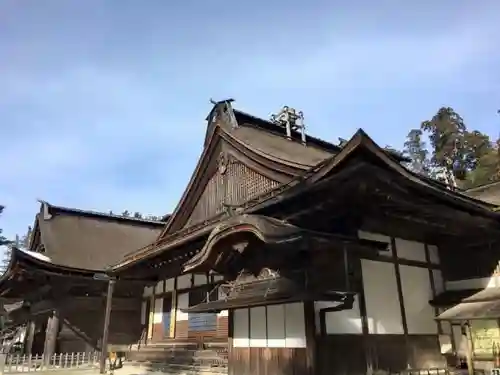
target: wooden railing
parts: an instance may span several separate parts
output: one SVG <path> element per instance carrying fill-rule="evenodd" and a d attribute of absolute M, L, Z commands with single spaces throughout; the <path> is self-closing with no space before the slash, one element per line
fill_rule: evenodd
<path fill-rule="evenodd" d="M 44 359 L 43 355 L 27 355 L 5 354 L 6 358 L 3 367 L 3 373 L 22 373 L 40 371 L 47 371 L 58 370 L 67 371 L 73 369 L 97 368 L 99 365 L 99 358 L 100 356 L 98 352 L 90 353 L 80 352 L 82 353 L 75 353 L 55 354 L 48 359 Z"/>
<path fill-rule="evenodd" d="M 373 375 L 452 375 L 453 372 L 446 368 L 423 368 L 421 369 L 407 369 L 399 371 L 377 370 L 373 370 Z"/>

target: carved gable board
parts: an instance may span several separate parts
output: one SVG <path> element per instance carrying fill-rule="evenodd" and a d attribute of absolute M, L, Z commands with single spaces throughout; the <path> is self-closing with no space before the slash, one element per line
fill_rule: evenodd
<path fill-rule="evenodd" d="M 203 192 L 194 207 L 184 227 L 191 226 L 209 219 L 220 213 L 224 212 L 226 205 L 232 206 L 239 205 L 260 195 L 280 185 L 278 181 L 273 180 L 261 174 L 250 168 L 242 162 L 223 152 L 219 156 L 218 168 L 208 181 Z"/>

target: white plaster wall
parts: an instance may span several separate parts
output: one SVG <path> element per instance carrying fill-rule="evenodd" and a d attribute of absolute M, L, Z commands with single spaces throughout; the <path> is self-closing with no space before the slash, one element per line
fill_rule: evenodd
<path fill-rule="evenodd" d="M 437 295 L 445 291 L 445 285 L 441 270 L 433 270 L 432 273 L 434 282 L 434 286 L 436 295 Z"/>
<path fill-rule="evenodd" d="M 435 245 L 428 244 L 429 258 L 430 262 L 434 264 L 440 264 L 440 260 L 439 256 L 438 247 Z"/>
<path fill-rule="evenodd" d="M 401 312 L 397 290 L 397 283 L 394 264 L 390 263 L 374 261 L 362 259 L 363 286 L 364 288 L 367 312 L 369 333 L 376 334 L 402 334 L 403 330 Z"/>
<path fill-rule="evenodd" d="M 267 330 L 266 309 L 265 305 L 264 306 L 256 307 L 250 308 L 250 347 L 267 347 Z"/>
<path fill-rule="evenodd" d="M 182 312 L 181 309 L 184 309 L 189 307 L 189 294 L 187 291 L 186 293 L 182 293 L 178 295 L 176 315 L 176 321 L 183 321 L 188 320 L 188 313 Z"/>
<path fill-rule="evenodd" d="M 304 311 L 303 302 L 288 304 L 257 307 L 246 309 L 240 309 L 234 310 L 232 317 L 233 321 L 233 347 L 277 347 L 300 348 L 306 346 L 305 330 Z"/>
<path fill-rule="evenodd" d="M 161 323 L 163 318 L 163 298 L 156 298 L 155 301 L 154 306 L 153 323 Z"/>
<path fill-rule="evenodd" d="M 286 336 L 285 343 L 287 348 L 302 348 L 306 347 L 305 327 L 304 306 L 302 302 L 296 302 L 298 303 L 285 304 L 285 330 Z"/>
<path fill-rule="evenodd" d="M 362 332 L 361 316 L 359 306 L 359 299 L 356 295 L 352 309 L 346 310 L 325 312 L 325 329 L 327 334 L 361 334 Z M 315 310 L 316 332 L 320 334 L 320 310 L 324 308 L 340 306 L 340 302 L 325 302 L 315 302 L 314 306 Z"/>
<path fill-rule="evenodd" d="M 166 280 L 165 281 L 165 291 L 168 292 L 173 291 L 175 286 L 175 278 L 170 278 Z"/>
<path fill-rule="evenodd" d="M 214 282 L 221 281 L 222 281 L 224 277 L 223 276 L 218 274 L 214 274 L 213 277 Z"/>
<path fill-rule="evenodd" d="M 400 265 L 400 271 L 407 326 L 409 334 L 437 334 L 438 332 L 434 309 L 429 303 L 433 296 L 430 281 L 429 270 L 425 268 Z"/>
<path fill-rule="evenodd" d="M 336 307 L 341 305 L 341 302 L 325 301 L 316 301 L 314 302 L 315 322 L 315 331 L 318 335 L 322 332 L 321 331 L 320 310 L 325 308 Z"/>
<path fill-rule="evenodd" d="M 363 239 L 384 242 L 388 244 L 388 250 L 384 251 L 378 251 L 379 255 L 390 257 L 392 257 L 391 244 L 391 237 L 387 236 L 381 234 L 368 232 L 359 230 L 358 233 L 358 238 Z"/>
<path fill-rule="evenodd" d="M 423 262 L 427 262 L 426 254 L 425 249 L 425 244 L 419 242 L 411 241 L 399 238 L 396 238 L 395 241 L 397 253 L 398 258 L 402 258 L 405 259 L 418 261 Z"/>
<path fill-rule="evenodd" d="M 249 310 L 246 308 L 234 310 L 232 315 L 233 323 L 233 347 L 250 347 Z"/>
<path fill-rule="evenodd" d="M 191 274 L 185 274 L 177 277 L 177 289 L 183 289 L 190 288 L 192 287 L 191 282 Z"/>
<path fill-rule="evenodd" d="M 159 281 L 155 287 L 155 294 L 160 294 L 164 292 L 164 281 L 162 280 L 163 281 Z"/>
<path fill-rule="evenodd" d="M 193 282 L 195 286 L 204 285 L 208 283 L 207 276 L 206 274 L 194 274 L 194 278 Z"/>
<path fill-rule="evenodd" d="M 267 307 L 267 347 L 276 347 L 281 348 L 286 347 L 286 330 L 285 313 L 285 309 L 284 305 L 272 305 Z"/>

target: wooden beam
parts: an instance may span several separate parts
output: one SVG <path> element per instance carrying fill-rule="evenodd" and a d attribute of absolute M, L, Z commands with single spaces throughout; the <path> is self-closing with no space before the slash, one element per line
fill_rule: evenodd
<path fill-rule="evenodd" d="M 27 333 L 25 343 L 24 354 L 28 356 L 31 356 L 32 352 L 35 333 L 36 328 L 36 324 L 35 321 L 31 320 L 28 322 L 27 329 Z"/>
<path fill-rule="evenodd" d="M 488 218 L 477 215 L 473 215 L 460 209 L 451 207 L 451 205 L 442 204 L 415 194 L 414 196 L 406 196 L 395 190 L 392 185 L 382 192 L 368 192 L 372 198 L 373 203 L 377 202 L 379 206 L 386 204 L 394 207 L 398 206 L 410 210 L 415 213 L 421 213 L 426 216 L 435 218 L 439 217 L 443 220 L 447 220 L 456 223 L 461 223 L 469 226 L 473 223 L 474 227 L 494 231 L 500 234 L 500 229 L 498 229 L 498 222 Z"/>
<path fill-rule="evenodd" d="M 403 333 L 405 340 L 406 352 L 408 368 L 411 368 L 412 364 L 408 362 L 409 357 L 410 353 L 409 354 L 410 346 L 408 336 L 408 329 L 406 313 L 404 299 L 404 295 L 402 287 L 402 281 L 401 276 L 400 267 L 395 238 L 391 236 L 391 245 L 392 253 L 394 261 L 395 273 L 397 288 L 398 299 L 400 308 L 401 319 L 403 328 Z"/>
<path fill-rule="evenodd" d="M 48 367 L 50 364 L 51 359 L 54 354 L 56 349 L 57 339 L 59 333 L 60 327 L 60 323 L 58 311 L 54 310 L 51 317 L 50 316 L 47 325 L 45 341 L 44 348 L 44 365 Z"/>
<path fill-rule="evenodd" d="M 316 335 L 315 320 L 314 301 L 304 301 L 303 305 L 304 311 L 305 337 L 306 335 L 306 362 L 309 375 L 313 375 L 317 373 L 316 367 L 317 361 L 317 350 Z"/>
<path fill-rule="evenodd" d="M 105 374 L 106 370 L 106 360 L 108 357 L 108 344 L 109 330 L 110 320 L 112 305 L 113 293 L 116 281 L 112 279 L 108 281 L 108 286 L 106 302 L 106 306 L 104 323 L 102 341 L 101 347 L 100 368 L 100 374 Z"/>

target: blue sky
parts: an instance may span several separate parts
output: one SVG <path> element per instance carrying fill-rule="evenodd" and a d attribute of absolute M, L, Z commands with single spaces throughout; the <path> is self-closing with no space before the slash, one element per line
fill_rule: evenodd
<path fill-rule="evenodd" d="M 495 136 L 500 132 L 500 118 L 495 114 L 500 105 L 499 0 L 389 1 L 255 1 L 77 0 L 1 0 L 0 5 L 0 173 L 0 202 L 8 207 L 0 222 L 8 236 L 24 232 L 38 210 L 37 198 L 56 204 L 93 210 L 136 211 L 160 215 L 172 211 L 184 189 L 200 152 L 205 124 L 204 119 L 210 108 L 209 99 L 236 98 L 235 107 L 265 118 L 285 104 L 304 110 L 309 133 L 334 142 L 339 137 L 348 138 L 361 126 L 380 144 L 401 147 L 408 129 L 431 117 L 441 105 L 453 106 L 465 119 L 468 125 Z"/>

